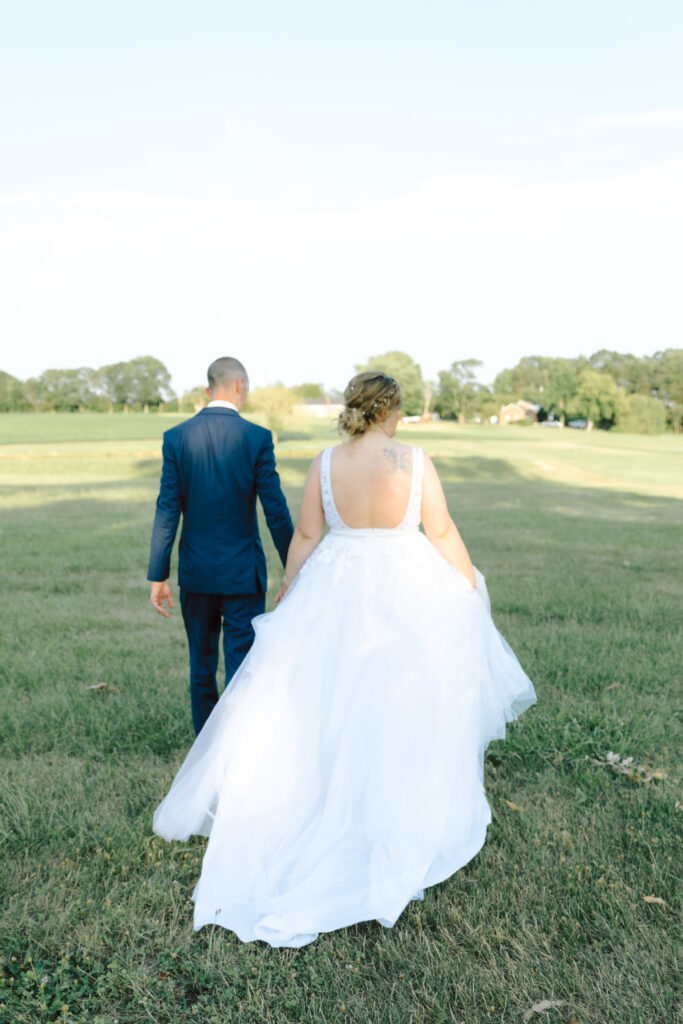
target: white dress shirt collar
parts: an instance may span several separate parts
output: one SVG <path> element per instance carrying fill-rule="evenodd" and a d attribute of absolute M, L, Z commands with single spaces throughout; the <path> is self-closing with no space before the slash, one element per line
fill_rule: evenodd
<path fill-rule="evenodd" d="M 240 412 L 237 407 L 233 402 L 222 400 L 212 400 L 207 404 L 206 408 L 219 407 L 230 409 L 236 412 Z"/>

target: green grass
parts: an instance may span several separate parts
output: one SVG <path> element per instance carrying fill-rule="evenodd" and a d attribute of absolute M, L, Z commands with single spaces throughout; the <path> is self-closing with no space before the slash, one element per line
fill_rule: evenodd
<path fill-rule="evenodd" d="M 89 441 L 159 439 L 161 432 L 186 418 L 184 414 L 129 414 L 115 413 L 109 414 L 84 412 L 72 414 L 66 413 L 21 413 L 0 415 L 0 445 L 33 443 L 43 445 L 58 445 L 63 442 Z"/>
<path fill-rule="evenodd" d="M 260 943 L 246 945 L 219 928 L 193 933 L 191 896 L 205 841 L 166 844 L 151 833 L 151 817 L 192 741 L 184 634 L 179 614 L 164 622 L 151 611 L 144 576 L 160 466 L 160 435 L 178 416 L 0 416 L 2 615 L 0 747 L 0 1024 L 70 1021 L 76 1024 L 269 1022 L 420 1024 L 518 1022 L 532 1005 L 546 999 L 563 1004 L 533 1017 L 534 1023 L 651 1024 L 676 1020 L 678 939 L 674 841 L 680 817 L 676 703 L 681 681 L 683 440 L 523 428 L 459 428 L 448 424 L 402 429 L 401 438 L 420 444 L 435 457 L 453 513 L 474 559 L 487 578 L 496 621 L 536 685 L 539 701 L 487 754 L 486 787 L 494 818 L 483 850 L 468 866 L 409 906 L 391 931 L 371 922 L 323 936 L 302 950 L 274 950 Z M 335 439 L 326 424 L 292 423 L 278 446 L 279 469 L 294 514 L 311 455 Z M 667 774 L 644 783 L 601 763 L 610 750 Z M 268 534 L 264 536 L 272 579 L 270 602 L 280 573 Z"/>

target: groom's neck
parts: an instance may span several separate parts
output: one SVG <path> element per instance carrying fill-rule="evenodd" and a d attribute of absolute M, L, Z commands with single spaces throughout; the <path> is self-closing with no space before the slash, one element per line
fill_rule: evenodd
<path fill-rule="evenodd" d="M 244 395 L 240 390 L 232 386 L 227 388 L 216 388 L 212 390 L 206 389 L 210 400 L 217 400 L 230 402 L 235 405 L 237 409 L 240 409 L 244 401 Z"/>

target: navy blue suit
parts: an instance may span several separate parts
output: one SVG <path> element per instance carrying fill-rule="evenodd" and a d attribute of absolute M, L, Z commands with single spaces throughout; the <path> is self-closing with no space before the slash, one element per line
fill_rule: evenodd
<path fill-rule="evenodd" d="M 171 554 L 181 514 L 183 519 L 179 548 L 178 579 L 182 609 L 190 650 L 190 684 L 193 720 L 198 733 L 218 699 L 216 673 L 219 635 L 222 621 L 227 685 L 253 642 L 252 618 L 264 611 L 268 571 L 257 525 L 256 496 L 261 502 L 270 532 L 284 566 L 293 531 L 292 522 L 275 466 L 271 432 L 242 418 L 236 411 L 216 405 L 164 432 L 162 476 L 152 535 L 148 579 L 161 582 L 169 578 Z"/>

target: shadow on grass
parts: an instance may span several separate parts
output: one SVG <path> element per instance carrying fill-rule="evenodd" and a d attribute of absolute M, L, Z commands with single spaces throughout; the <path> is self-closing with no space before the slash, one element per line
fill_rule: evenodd
<path fill-rule="evenodd" d="M 443 484 L 453 481 L 460 481 L 477 482 L 490 481 L 503 484 L 525 484 L 530 481 L 518 470 L 512 462 L 499 458 L 488 458 L 453 456 L 438 456 L 433 460 Z"/>
<path fill-rule="evenodd" d="M 309 432 L 289 430 L 284 430 L 278 434 L 278 444 L 294 441 L 304 441 L 311 442 L 311 436 Z"/>
<path fill-rule="evenodd" d="M 450 506 L 460 512 L 476 508 L 495 518 L 496 510 L 526 509 L 530 526 L 536 514 L 542 512 L 568 518 L 584 516 L 627 522 L 649 522 L 661 515 L 667 520 L 683 520 L 683 503 L 680 499 L 612 488 L 582 487 L 554 480 L 525 476 L 512 461 L 500 458 L 436 456 L 434 461 Z M 86 479 L 70 483 L 37 483 L 0 486 L 0 500 L 24 493 L 31 497 L 23 507 L 18 501 L 4 511 L 4 517 L 58 514 L 65 517 L 86 503 L 98 503 L 98 519 L 110 520 L 113 514 L 130 516 L 130 506 L 149 496 L 148 514 L 133 517 L 135 521 L 148 518 L 151 527 L 161 468 L 159 460 L 143 458 L 127 465 L 125 477 L 93 481 Z M 298 506 L 302 486 L 313 460 L 308 456 L 284 455 L 277 460 L 285 493 L 293 508 Z M 117 486 L 122 490 L 138 492 L 132 499 L 128 496 L 116 498 Z M 38 506 L 33 499 L 38 491 L 45 497 Z"/>
<path fill-rule="evenodd" d="M 485 445 L 487 441 L 498 443 L 502 441 L 509 443 L 522 444 L 526 442 L 538 442 L 539 438 L 538 432 L 532 429 L 518 428 L 511 430 L 507 428 L 501 429 L 482 428 L 471 424 L 460 426 L 452 421 L 443 421 L 443 426 L 432 428 L 421 426 L 414 432 L 410 426 L 400 426 L 396 439 L 405 444 L 417 443 L 420 447 L 426 447 L 428 442 L 435 442 L 437 446 L 449 442 L 454 444 L 463 443 L 471 443 L 474 439 Z"/>

